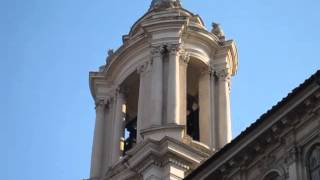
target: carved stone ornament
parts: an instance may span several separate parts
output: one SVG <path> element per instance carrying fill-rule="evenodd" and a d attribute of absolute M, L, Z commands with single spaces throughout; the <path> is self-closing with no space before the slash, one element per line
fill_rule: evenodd
<path fill-rule="evenodd" d="M 114 54 L 114 50 L 113 49 L 109 49 L 108 52 L 108 56 L 112 56 Z"/>
<path fill-rule="evenodd" d="M 264 156 L 259 160 L 258 165 L 259 170 L 261 174 L 264 174 L 269 170 L 276 167 L 276 157 L 272 155 L 267 155 L 265 156 Z"/>
<path fill-rule="evenodd" d="M 179 53 L 182 53 L 182 45 L 180 44 L 169 44 L 168 46 L 167 44 L 167 49 L 171 55 L 172 54 L 175 55 Z"/>
<path fill-rule="evenodd" d="M 126 87 L 117 87 L 115 91 L 116 93 L 116 97 L 118 98 L 122 98 L 122 99 L 126 98 L 126 95 L 128 91 Z"/>
<path fill-rule="evenodd" d="M 208 69 L 208 73 L 209 72 L 211 78 L 215 78 L 215 72 L 214 67 L 210 65 Z"/>
<path fill-rule="evenodd" d="M 225 81 L 229 81 L 231 77 L 231 76 L 228 69 L 226 68 L 223 69 L 215 70 L 215 73 L 219 80 Z"/>
<path fill-rule="evenodd" d="M 287 154 L 287 156 L 285 160 L 287 162 L 285 163 L 289 165 L 291 164 L 298 160 L 299 157 L 301 153 L 301 148 L 296 146 L 292 148 L 292 150 L 291 148 Z"/>
<path fill-rule="evenodd" d="M 217 36 L 220 40 L 225 40 L 225 36 L 224 32 L 220 26 L 220 24 L 216 23 L 212 23 L 212 33 Z"/>
<path fill-rule="evenodd" d="M 188 171 L 189 170 L 191 169 L 189 165 L 188 165 L 184 162 L 177 160 L 173 158 L 167 158 L 166 160 L 162 162 L 163 165 L 170 164 L 174 164 L 174 165 L 184 169 Z"/>
<path fill-rule="evenodd" d="M 102 99 L 97 99 L 95 103 L 96 109 L 99 108 L 101 108 L 105 106 L 106 104 L 104 100 Z"/>
<path fill-rule="evenodd" d="M 107 53 L 108 55 L 106 59 L 106 64 L 110 63 L 109 62 L 109 60 L 114 54 L 114 50 L 113 49 L 109 49 Z"/>
<path fill-rule="evenodd" d="M 189 61 L 190 61 L 190 57 L 189 53 L 182 53 L 180 57 L 180 60 L 181 64 L 188 65 Z"/>
<path fill-rule="evenodd" d="M 140 74 L 144 75 L 146 73 L 151 71 L 152 60 L 148 60 L 150 61 L 147 61 L 142 64 L 137 68 L 137 72 Z"/>
<path fill-rule="evenodd" d="M 113 96 L 108 96 L 107 98 L 106 96 L 105 103 L 107 107 L 108 109 L 113 102 L 114 102 L 114 98 L 116 97 Z"/>
<path fill-rule="evenodd" d="M 155 46 L 151 47 L 152 49 L 151 48 L 151 53 L 153 57 L 161 57 L 164 51 L 165 51 L 164 46 L 160 45 L 162 46 Z"/>
<path fill-rule="evenodd" d="M 289 147 L 293 146 L 296 142 L 296 138 L 295 131 L 293 130 L 291 130 L 284 138 L 285 145 L 288 147 Z"/>
<path fill-rule="evenodd" d="M 180 0 L 152 0 L 149 10 L 149 11 L 154 10 L 162 10 L 170 8 L 181 8 L 181 5 Z"/>

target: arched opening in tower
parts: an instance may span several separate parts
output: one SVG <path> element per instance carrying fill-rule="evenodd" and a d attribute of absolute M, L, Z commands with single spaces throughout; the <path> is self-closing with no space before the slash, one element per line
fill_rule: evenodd
<path fill-rule="evenodd" d="M 190 94 L 188 94 L 187 97 L 187 134 L 193 138 L 193 140 L 197 140 L 198 141 L 200 140 L 199 127 L 199 108 L 197 96 L 193 96 Z"/>
<path fill-rule="evenodd" d="M 136 145 L 137 141 L 137 122 L 138 108 L 139 90 L 139 86 L 140 82 L 139 75 L 135 72 L 134 72 L 123 82 L 122 87 L 123 90 L 125 95 L 126 101 L 124 108 L 124 116 L 123 129 L 122 127 L 123 133 L 122 131 L 123 136 L 121 141 L 121 149 L 123 156 L 131 149 Z"/>
<path fill-rule="evenodd" d="M 200 100 L 199 92 L 201 91 L 200 82 L 201 77 L 206 68 L 205 64 L 199 60 L 192 58 L 191 58 L 188 65 L 187 70 L 187 115 L 186 113 L 187 119 L 186 125 L 187 129 L 187 133 L 193 140 L 200 141 L 200 117 L 200 109 L 204 107 L 199 106 L 201 105 Z"/>

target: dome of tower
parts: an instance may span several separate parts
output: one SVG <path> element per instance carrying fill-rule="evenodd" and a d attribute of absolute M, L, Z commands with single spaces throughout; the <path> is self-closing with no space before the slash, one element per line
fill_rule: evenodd
<path fill-rule="evenodd" d="M 130 38 L 140 33 L 142 33 L 147 29 L 141 27 L 144 25 L 149 24 L 144 22 L 150 21 L 169 24 L 171 23 L 169 21 L 175 20 L 173 19 L 180 20 L 184 19 L 182 18 L 188 19 L 189 24 L 201 29 L 205 29 L 204 23 L 200 16 L 196 14 L 194 14 L 186 9 L 183 8 L 181 4 L 181 0 L 152 0 L 151 3 L 149 10 L 140 18 L 135 22 L 131 28 L 129 33 L 128 36 L 124 36 L 125 40 L 126 39 Z"/>

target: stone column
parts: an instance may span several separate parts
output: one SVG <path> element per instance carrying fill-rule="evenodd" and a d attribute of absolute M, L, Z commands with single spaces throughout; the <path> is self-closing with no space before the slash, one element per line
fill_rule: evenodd
<path fill-rule="evenodd" d="M 210 132 L 211 134 L 210 109 L 210 74 L 209 70 L 205 69 L 201 74 L 199 80 L 199 109 L 200 107 L 199 116 L 199 120 L 200 138 L 200 142 L 202 142 L 212 148 Z"/>
<path fill-rule="evenodd" d="M 116 93 L 116 104 L 115 113 L 114 130 L 114 134 L 112 146 L 113 147 L 112 160 L 112 164 L 116 163 L 120 158 L 122 154 L 120 148 L 123 132 L 123 124 L 125 120 L 123 110 L 123 106 L 125 103 L 125 97 L 123 93 L 118 89 Z"/>
<path fill-rule="evenodd" d="M 218 135 L 219 141 L 219 148 L 221 148 L 226 144 L 230 142 L 232 138 L 231 127 L 230 103 L 230 86 L 229 88 L 230 80 L 230 75 L 228 71 L 228 69 L 221 69 L 216 71 L 216 73 L 218 80 L 218 113 L 218 127 L 219 131 Z"/>
<path fill-rule="evenodd" d="M 179 79 L 179 56 L 180 46 L 178 45 L 169 45 L 168 47 L 169 53 L 168 82 L 167 106 L 167 124 L 180 124 L 180 106 L 179 102 L 180 98 Z"/>
<path fill-rule="evenodd" d="M 296 146 L 294 147 L 292 147 L 289 151 L 286 158 L 286 162 L 288 173 L 289 179 L 292 180 L 299 180 L 303 179 L 302 172 L 302 167 L 301 169 L 303 162 L 301 156 L 301 148 L 300 148 Z"/>
<path fill-rule="evenodd" d="M 209 107 L 210 115 L 210 124 L 209 122 L 210 129 L 211 143 L 210 148 L 214 150 L 218 149 L 218 140 L 217 136 L 218 136 L 217 130 L 218 130 L 216 115 L 216 92 L 217 94 L 216 87 L 216 77 L 214 73 L 214 71 L 211 66 L 209 70 L 210 78 L 210 93 L 209 97 L 210 101 L 210 109 Z"/>
<path fill-rule="evenodd" d="M 103 159 L 102 173 L 104 174 L 112 164 L 111 165 L 112 157 L 112 148 L 111 146 L 113 138 L 114 116 L 114 97 L 110 97 L 107 101 L 107 104 L 105 114 L 104 136 L 104 150 L 103 154 L 104 158 Z"/>
<path fill-rule="evenodd" d="M 163 94 L 163 58 L 162 56 L 163 48 L 160 46 L 156 47 L 153 47 L 152 52 L 152 66 L 151 95 L 151 103 L 153 114 L 151 117 L 151 127 L 154 127 L 161 126 L 162 122 L 162 118 L 163 110 L 162 112 Z"/>
<path fill-rule="evenodd" d="M 180 58 L 179 72 L 180 84 L 180 125 L 186 125 L 187 115 L 187 68 L 190 58 L 190 57 L 188 54 L 184 53 Z"/>
<path fill-rule="evenodd" d="M 151 63 L 152 62 L 148 61 L 144 63 L 137 69 L 137 71 L 140 75 L 139 95 L 138 106 L 137 130 L 137 143 L 141 142 L 142 140 L 141 131 L 150 127 L 150 115 L 151 111 L 150 106 L 150 93 L 151 85 L 149 84 L 151 79 L 150 75 Z"/>
<path fill-rule="evenodd" d="M 96 119 L 94 132 L 93 151 L 92 149 L 91 167 L 90 176 L 93 180 L 95 178 L 99 178 L 101 175 L 102 166 L 103 154 L 104 134 L 104 125 L 105 105 L 104 100 L 97 100 L 96 105 Z"/>

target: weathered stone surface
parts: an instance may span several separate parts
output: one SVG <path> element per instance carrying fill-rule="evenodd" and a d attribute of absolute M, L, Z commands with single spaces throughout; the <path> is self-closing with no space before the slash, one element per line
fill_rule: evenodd
<path fill-rule="evenodd" d="M 182 179 L 211 154 L 220 149 L 231 140 L 230 92 L 230 82 L 237 69 L 237 52 L 235 44 L 232 40 L 221 39 L 222 34 L 215 34 L 206 30 L 200 17 L 182 8 L 179 0 L 153 0 L 149 11 L 133 25 L 129 34 L 123 37 L 123 44 L 119 49 L 108 52 L 107 63 L 101 67 L 99 71 L 90 73 L 90 87 L 93 98 L 98 105 L 101 101 L 104 106 L 98 106 L 92 158 L 91 179 Z"/>

